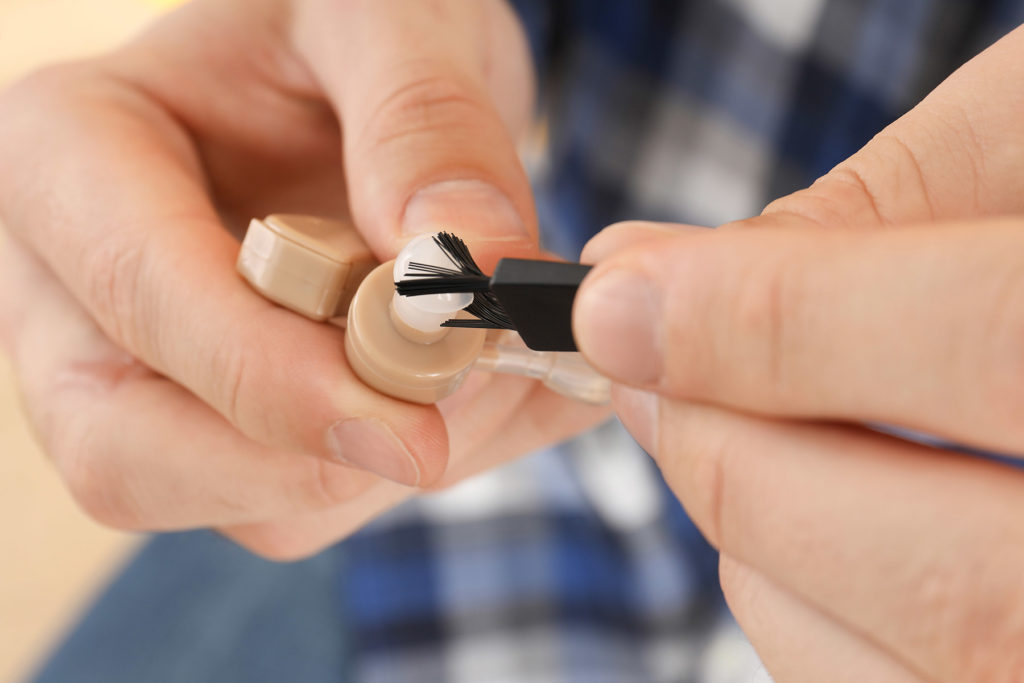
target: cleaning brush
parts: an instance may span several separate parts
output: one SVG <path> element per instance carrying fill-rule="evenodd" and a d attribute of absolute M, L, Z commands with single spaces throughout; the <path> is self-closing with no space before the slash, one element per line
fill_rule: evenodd
<path fill-rule="evenodd" d="M 403 296 L 415 296 L 450 293 L 473 293 L 473 301 L 464 309 L 474 319 L 449 319 L 441 326 L 516 330 L 530 349 L 541 351 L 577 351 L 571 328 L 571 311 L 577 288 L 591 267 L 575 263 L 509 258 L 500 259 L 492 276 L 486 275 L 477 265 L 464 241 L 451 233 L 441 232 L 434 236 L 434 241 L 452 263 L 452 268 L 414 262 L 410 263 L 404 279 L 395 283 L 396 291 Z"/>

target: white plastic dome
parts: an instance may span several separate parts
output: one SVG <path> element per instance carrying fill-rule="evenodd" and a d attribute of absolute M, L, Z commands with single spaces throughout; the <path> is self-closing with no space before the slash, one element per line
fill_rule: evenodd
<path fill-rule="evenodd" d="M 395 315 L 409 326 L 422 332 L 433 332 L 439 329 L 445 321 L 452 318 L 462 309 L 469 305 L 473 299 L 473 293 L 452 293 L 417 296 L 402 296 L 395 292 L 392 305 Z M 411 240 L 398 255 L 393 265 L 393 278 L 396 282 L 408 280 L 407 273 L 411 262 L 458 269 L 457 267 L 434 241 L 435 234 L 425 234 Z"/>

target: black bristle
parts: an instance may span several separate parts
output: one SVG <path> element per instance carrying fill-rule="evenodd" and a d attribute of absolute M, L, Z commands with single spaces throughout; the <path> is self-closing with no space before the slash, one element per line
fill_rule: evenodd
<path fill-rule="evenodd" d="M 490 290 L 483 292 L 476 292 L 472 303 L 464 309 L 482 321 L 487 323 L 493 329 L 516 329 L 515 325 L 505 309 Z M 458 322 L 449 320 L 448 322 Z"/>
<path fill-rule="evenodd" d="M 442 266 L 438 266 L 416 262 L 409 263 L 409 271 L 404 274 L 408 277 L 423 277 L 460 275 L 462 271 Z"/>
<path fill-rule="evenodd" d="M 452 328 L 475 329 L 508 329 L 495 326 L 489 322 L 481 319 L 450 319 L 441 324 L 441 327 Z"/>
<path fill-rule="evenodd" d="M 447 232 L 441 232 L 434 237 L 434 241 L 458 269 L 464 274 L 470 274 L 483 277 L 483 272 L 476 263 L 464 241 L 455 235 Z"/>
<path fill-rule="evenodd" d="M 415 296 L 435 294 L 473 292 L 474 299 L 464 310 L 474 316 L 476 320 L 454 319 L 446 321 L 442 326 L 451 327 L 497 329 L 515 329 L 513 322 L 495 296 L 489 291 L 490 279 L 477 265 L 464 241 L 452 233 L 442 232 L 434 237 L 434 241 L 456 268 L 449 268 L 414 262 L 410 263 L 404 280 L 395 283 L 396 291 L 402 296 Z"/>
<path fill-rule="evenodd" d="M 395 283 L 396 291 L 403 296 L 420 296 L 434 294 L 475 292 L 488 291 L 490 284 L 490 279 L 485 276 L 465 276 L 457 273 L 457 275 L 404 280 Z"/>

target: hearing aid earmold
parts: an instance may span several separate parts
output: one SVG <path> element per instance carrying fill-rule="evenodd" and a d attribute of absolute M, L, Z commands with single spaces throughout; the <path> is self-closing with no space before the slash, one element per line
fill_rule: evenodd
<path fill-rule="evenodd" d="M 423 235 L 410 242 L 395 260 L 381 265 L 368 274 L 350 304 L 345 342 L 347 357 L 355 372 L 365 383 L 386 394 L 419 403 L 434 403 L 455 391 L 480 355 L 484 345 L 486 331 L 482 329 L 456 330 L 440 326 L 447 320 L 458 316 L 472 300 L 472 294 L 440 294 L 413 298 L 397 295 L 394 283 L 404 278 L 410 262 L 440 263 L 444 256 L 433 243 L 431 235 Z"/>

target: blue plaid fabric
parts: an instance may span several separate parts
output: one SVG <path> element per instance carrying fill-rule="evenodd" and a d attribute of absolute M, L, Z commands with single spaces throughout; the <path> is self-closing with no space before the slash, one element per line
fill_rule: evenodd
<path fill-rule="evenodd" d="M 319 558 L 287 568 L 271 567 L 202 535 L 165 536 L 154 541 L 41 674 L 38 680 L 349 681 L 361 683 L 563 681 L 751 681 L 763 676 L 755 657 L 729 617 L 717 585 L 717 559 L 645 457 L 618 426 L 610 425 L 569 445 L 538 454 L 398 508 Z M 543 88 L 541 104 L 549 141 L 543 157 L 530 161 L 547 245 L 571 259 L 592 234 L 613 221 L 638 218 L 715 225 L 756 214 L 772 199 L 806 186 L 921 99 L 951 71 L 1024 19 L 1024 0 L 513 0 L 527 30 Z M 195 552 L 188 579 L 158 580 L 172 554 L 180 562 Z M 162 610 L 161 629 L 154 632 L 152 610 Z"/>
<path fill-rule="evenodd" d="M 710 680 L 748 680 L 760 665 L 726 611 L 717 582 L 717 558 L 634 443 L 617 424 L 611 424 L 564 447 L 542 453 L 471 480 L 447 493 L 419 499 L 380 520 L 344 543 L 347 569 L 342 573 L 343 612 L 351 625 L 352 680 L 380 683 L 391 681 L 573 681 L 588 682 Z"/>
<path fill-rule="evenodd" d="M 804 187 L 857 150 L 886 125 L 907 111 L 963 62 L 1024 21 L 1022 0 L 571 0 L 515 0 L 528 31 L 544 85 L 543 109 L 550 123 L 550 150 L 536 186 L 542 221 L 552 247 L 572 257 L 591 234 L 613 221 L 632 219 L 667 220 L 713 226 L 759 213 L 770 200 Z"/>

